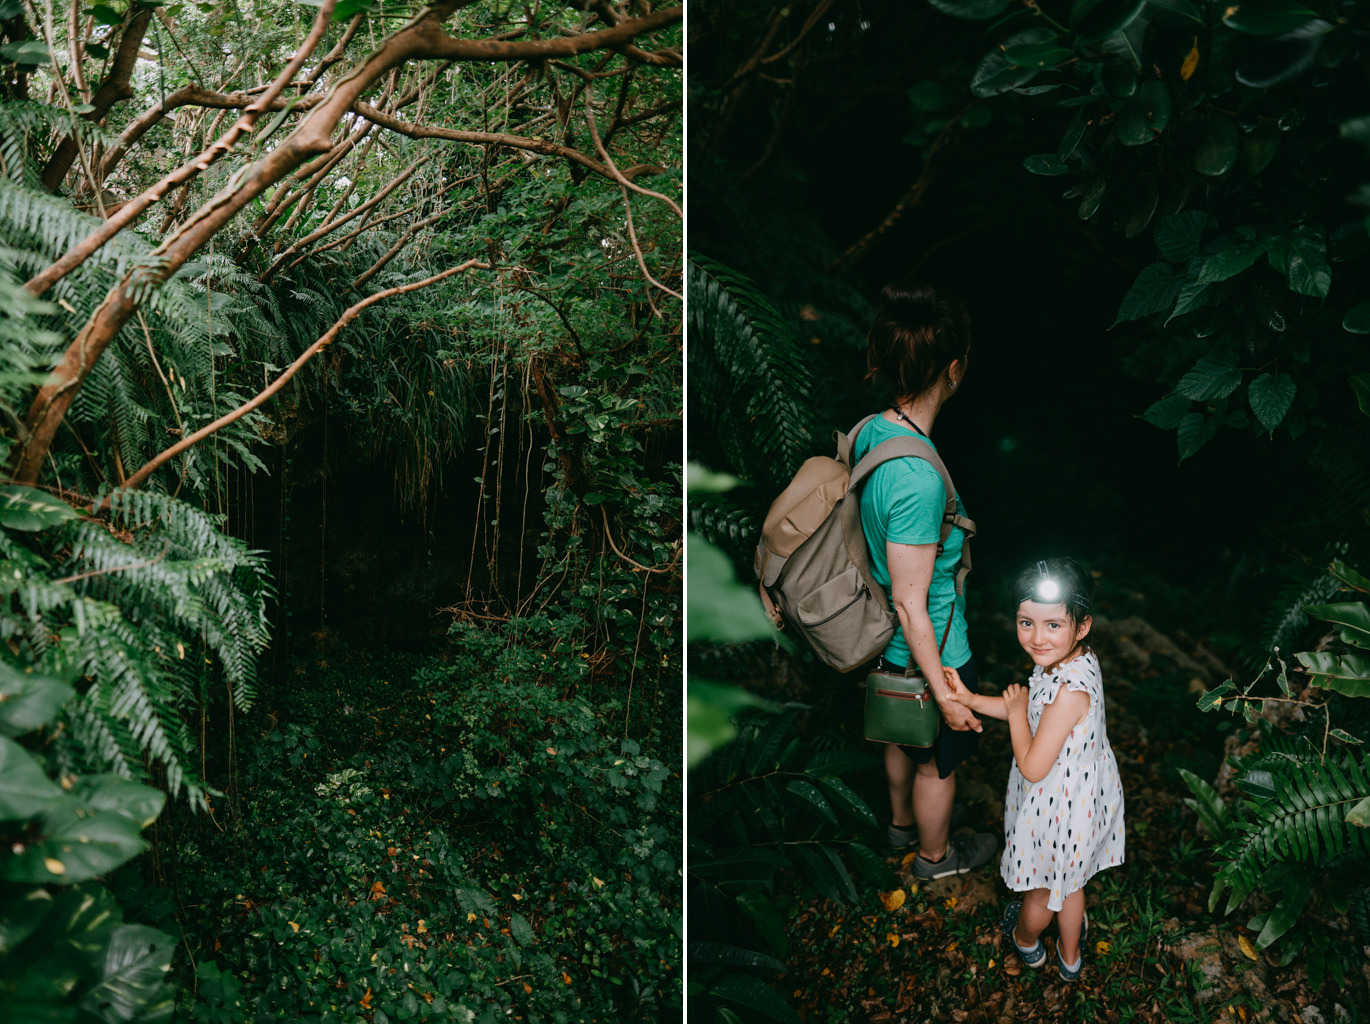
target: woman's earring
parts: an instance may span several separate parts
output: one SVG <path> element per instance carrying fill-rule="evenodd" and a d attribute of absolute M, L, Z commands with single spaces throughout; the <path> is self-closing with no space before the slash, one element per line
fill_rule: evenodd
<path fill-rule="evenodd" d="M 949 378 L 949 387 L 954 390 L 958 385 L 958 381 L 953 378 Z"/>

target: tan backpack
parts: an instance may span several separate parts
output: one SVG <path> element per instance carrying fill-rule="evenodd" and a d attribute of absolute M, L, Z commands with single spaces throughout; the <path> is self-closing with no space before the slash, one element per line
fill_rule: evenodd
<path fill-rule="evenodd" d="M 883 651 L 899 625 L 886 593 L 871 575 L 866 541 L 859 514 L 859 489 L 876 467 L 893 458 L 920 458 L 932 465 L 942 477 L 946 498 L 938 549 L 940 554 L 953 525 L 967 533 L 955 581 L 957 595 L 963 593 L 964 579 L 970 570 L 969 541 L 975 532 L 975 523 L 956 512 L 956 490 L 939 455 L 925 439 L 911 435 L 887 440 L 875 446 L 852 469 L 851 458 L 859 432 L 874 416 L 867 416 L 848 434 L 835 432 L 836 458 L 814 457 L 806 460 L 782 494 L 773 502 L 765 519 L 755 561 L 762 602 L 778 630 L 790 625 L 792 633 L 802 637 L 825 664 L 844 673 L 860 667 Z"/>

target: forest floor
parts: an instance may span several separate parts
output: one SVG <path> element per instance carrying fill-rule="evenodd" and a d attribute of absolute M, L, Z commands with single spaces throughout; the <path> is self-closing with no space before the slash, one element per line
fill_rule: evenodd
<path fill-rule="evenodd" d="M 1126 800 L 1126 864 L 1097 874 L 1086 888 L 1090 923 L 1083 976 L 1074 984 L 1061 981 L 1055 966 L 1055 926 L 1045 936 L 1050 957 L 1042 970 L 1024 969 L 1000 933 L 999 921 L 1009 895 L 994 863 L 967 875 L 925 883 L 912 876 L 913 849 L 889 857 L 901 888 L 881 894 L 865 886 L 859 904 L 844 906 L 807 893 L 790 910 L 788 973 L 777 985 L 806 1021 L 995 1022 L 1046 1020 L 1172 1022 L 1326 1022 L 1370 1020 L 1370 964 L 1343 917 L 1309 922 L 1344 952 L 1342 984 L 1330 975 L 1314 987 L 1303 954 L 1281 967 L 1282 942 L 1256 952 L 1249 903 L 1227 917 L 1207 909 L 1212 880 L 1207 840 L 1184 801 L 1190 794 L 1177 769 L 1186 768 L 1210 782 L 1216 777 L 1225 738 L 1235 731 L 1227 714 L 1199 714 L 1194 693 L 1226 678 L 1221 663 L 1194 640 L 1164 636 L 1139 619 L 1096 623 L 1095 641 L 1104 670 L 1108 734 L 1119 763 Z M 979 754 L 958 772 L 958 800 L 967 812 L 963 828 L 1003 836 L 1002 804 L 1011 750 L 1004 724 L 986 719 Z M 1021 672 L 1023 657 L 1004 622 L 1005 643 L 976 656 L 985 689 L 995 692 Z M 859 786 L 883 825 L 888 821 L 881 775 Z"/>

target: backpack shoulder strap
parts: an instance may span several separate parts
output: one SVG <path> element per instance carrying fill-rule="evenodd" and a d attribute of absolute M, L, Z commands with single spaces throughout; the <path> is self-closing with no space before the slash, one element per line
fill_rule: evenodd
<path fill-rule="evenodd" d="M 957 493 L 946 467 L 936 450 L 925 439 L 912 435 L 889 439 L 874 446 L 858 463 L 852 472 L 849 489 L 855 492 L 878 466 L 895 458 L 918 458 L 930 464 L 940 474 L 944 487 L 945 501 L 938 547 L 940 554 L 953 526 L 961 528 L 966 535 L 955 581 L 956 594 L 964 593 L 964 580 L 971 570 L 969 541 L 976 533 L 975 523 L 957 510 Z"/>
<path fill-rule="evenodd" d="M 873 413 L 860 420 L 850 432 L 834 431 L 833 437 L 837 447 L 837 458 L 851 471 L 853 464 L 852 455 L 854 451 L 857 438 L 860 432 L 870 421 L 880 413 Z"/>

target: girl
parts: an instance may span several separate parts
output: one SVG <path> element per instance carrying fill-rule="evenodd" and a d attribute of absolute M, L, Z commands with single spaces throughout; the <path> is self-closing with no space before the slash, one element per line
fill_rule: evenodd
<path fill-rule="evenodd" d="M 953 682 L 956 699 L 976 713 L 1008 720 L 1014 756 L 1005 801 L 1005 846 L 1000 873 L 1010 889 L 1025 895 L 1007 905 L 1000 927 L 1026 966 L 1037 969 L 1048 956 L 1040 937 L 1055 917 L 1058 929 L 1056 956 L 1061 977 L 1069 982 L 1079 979 L 1087 925 L 1083 886 L 1096 872 L 1124 861 L 1123 795 L 1116 761 L 1107 738 L 1098 659 L 1085 642 L 1091 628 L 1092 581 L 1072 558 L 1041 560 L 1016 581 L 1018 641 L 1036 665 L 1027 687 L 1012 683 L 1000 697 L 979 696 Z"/>

